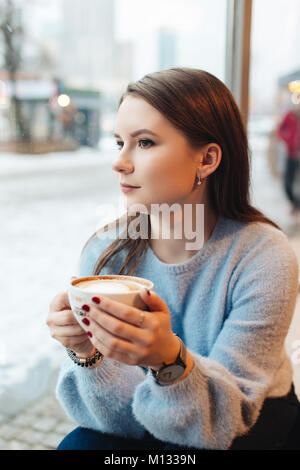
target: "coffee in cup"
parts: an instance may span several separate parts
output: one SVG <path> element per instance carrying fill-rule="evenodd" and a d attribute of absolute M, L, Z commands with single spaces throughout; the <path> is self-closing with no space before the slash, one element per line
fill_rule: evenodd
<path fill-rule="evenodd" d="M 99 296 L 103 295 L 114 300 L 139 309 L 148 310 L 147 306 L 142 300 L 139 293 L 143 288 L 147 288 L 149 290 L 153 290 L 153 283 L 146 279 L 134 276 L 118 275 L 101 275 L 97 276 L 90 276 L 74 279 L 71 282 L 68 288 L 68 295 L 72 311 L 79 324 L 88 332 L 88 328 L 81 321 L 84 316 L 86 316 L 86 311 L 82 310 L 82 305 L 88 303 L 92 303 L 91 299 L 95 296 Z"/>

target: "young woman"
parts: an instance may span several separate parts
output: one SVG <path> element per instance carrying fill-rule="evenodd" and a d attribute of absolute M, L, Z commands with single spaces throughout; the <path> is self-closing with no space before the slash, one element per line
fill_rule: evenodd
<path fill-rule="evenodd" d="M 53 336 L 70 352 L 61 369 L 57 386 L 57 397 L 68 414 L 79 426 L 63 440 L 57 449 L 279 449 L 298 445 L 292 442 L 299 407 L 292 383 L 292 369 L 284 344 L 295 306 L 298 289 L 298 264 L 295 254 L 282 230 L 249 203 L 249 153 L 247 139 L 239 111 L 231 93 L 219 79 L 204 71 L 188 68 L 172 68 L 147 75 L 135 83 L 130 83 L 120 100 L 115 129 L 116 140 L 119 151 L 113 167 L 119 182 L 137 187 L 129 192 L 123 189 L 127 209 L 139 204 L 147 210 L 119 221 L 124 230 L 114 234 L 107 225 L 101 234 L 93 234 L 82 249 L 78 275 L 119 274 L 135 275 L 154 281 L 154 292 L 141 292 L 147 311 L 131 308 L 102 296 L 84 307 L 88 315 L 82 321 L 90 327 L 87 334 L 73 318 L 66 292 L 58 293 L 51 302 L 47 323 Z M 187 249 L 188 236 L 175 237 L 175 229 L 184 221 L 175 214 L 170 219 L 170 238 L 161 236 L 167 222 L 150 209 L 156 204 L 176 204 L 183 209 L 186 204 L 192 208 L 189 223 L 203 233 L 203 245 L 195 249 Z M 148 237 L 124 237 L 128 226 L 138 218 L 139 226 L 148 223 Z M 197 226 L 197 207 L 204 203 L 204 226 Z M 85 368 L 77 366 L 78 357 L 87 363 Z"/>

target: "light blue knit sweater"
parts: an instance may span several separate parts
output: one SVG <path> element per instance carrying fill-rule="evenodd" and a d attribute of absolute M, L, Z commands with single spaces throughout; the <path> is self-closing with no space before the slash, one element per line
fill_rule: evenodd
<path fill-rule="evenodd" d="M 96 369 L 84 369 L 77 366 L 69 358 L 63 363 L 57 385 L 57 397 L 67 414 L 81 426 L 125 437 L 143 438 L 146 430 L 158 439 L 184 446 L 209 449 L 228 449 L 234 438 L 247 432 L 257 419 L 265 397 L 284 396 L 289 391 L 292 380 L 292 366 L 283 346 L 295 307 L 298 288 L 298 264 L 296 256 L 285 234 L 267 224 L 259 223 L 245 224 L 220 216 L 211 236 L 200 251 L 186 262 L 178 264 L 167 264 L 160 261 L 150 248 L 142 265 L 136 270 L 135 275 L 154 281 L 154 290 L 168 305 L 171 315 L 173 332 L 181 337 L 194 359 L 194 367 L 185 379 L 176 384 L 165 386 L 157 385 L 150 373 L 137 366 L 129 366 L 105 357 Z M 104 240 L 96 237 L 88 243 L 80 258 L 78 276 L 90 275 L 94 264 L 100 253 L 113 240 L 108 237 Z M 126 253 L 122 253 L 114 267 L 115 274 Z M 101 274 L 110 273 L 105 266 Z"/>

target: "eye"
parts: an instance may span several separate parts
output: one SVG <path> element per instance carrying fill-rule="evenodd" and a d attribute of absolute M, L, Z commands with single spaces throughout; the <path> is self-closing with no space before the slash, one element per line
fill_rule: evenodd
<path fill-rule="evenodd" d="M 154 145 L 154 142 L 149 139 L 140 139 L 138 143 L 141 144 L 139 143 L 143 143 L 150 144 L 150 146 Z M 143 145 L 142 144 L 142 148 L 149 148 L 147 147 L 146 147 Z"/>
<path fill-rule="evenodd" d="M 141 148 L 144 149 L 149 148 L 149 144 L 150 146 L 150 147 L 154 145 L 154 142 L 149 139 L 140 139 L 138 142 L 138 144 L 141 144 Z M 119 150 L 120 149 L 123 147 L 123 142 L 121 141 L 116 141 L 116 144 Z"/>

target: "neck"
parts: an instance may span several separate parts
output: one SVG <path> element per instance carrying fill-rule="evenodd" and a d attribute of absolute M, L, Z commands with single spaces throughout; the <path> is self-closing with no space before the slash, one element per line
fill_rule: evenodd
<path fill-rule="evenodd" d="M 160 260 L 168 264 L 172 263 L 184 262 L 196 254 L 210 238 L 217 221 L 217 215 L 212 211 L 207 199 L 202 202 L 194 203 L 189 203 L 187 211 L 183 203 L 178 205 L 179 207 L 175 213 L 171 212 L 170 217 L 165 217 L 161 214 L 151 214 L 150 218 L 151 226 L 151 235 L 150 244 L 151 248 Z"/>

